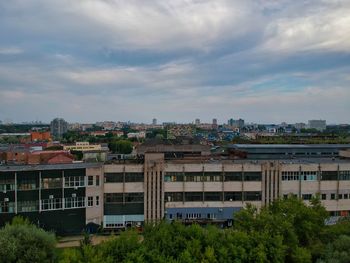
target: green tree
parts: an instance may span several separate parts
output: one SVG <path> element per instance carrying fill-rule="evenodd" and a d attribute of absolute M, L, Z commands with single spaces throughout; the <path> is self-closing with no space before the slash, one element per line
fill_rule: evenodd
<path fill-rule="evenodd" d="M 132 151 L 133 147 L 131 142 L 127 140 L 118 140 L 114 141 L 113 140 L 110 144 L 109 142 L 109 149 L 114 153 L 126 154 L 130 154 Z"/>
<path fill-rule="evenodd" d="M 22 218 L 15 218 L 12 224 L 8 224 L 0 230 L 0 262 L 9 263 L 15 262 L 20 263 L 31 262 L 35 262 L 39 263 L 44 262 L 53 262 L 55 255 L 55 247 L 56 239 L 54 234 L 48 233 L 41 229 L 29 223 L 29 221 Z"/>

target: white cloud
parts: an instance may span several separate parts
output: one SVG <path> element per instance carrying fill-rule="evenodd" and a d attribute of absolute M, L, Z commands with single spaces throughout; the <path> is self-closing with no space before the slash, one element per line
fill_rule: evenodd
<path fill-rule="evenodd" d="M 17 47 L 0 47 L 0 55 L 15 55 L 19 54 L 23 52 L 23 50 Z"/>

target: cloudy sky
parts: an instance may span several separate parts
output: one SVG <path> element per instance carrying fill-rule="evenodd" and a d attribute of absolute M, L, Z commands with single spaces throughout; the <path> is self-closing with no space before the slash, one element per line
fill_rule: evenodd
<path fill-rule="evenodd" d="M 260 123 L 305 122 L 309 119 L 326 119 L 328 123 L 350 123 L 350 0 L 344 0 L 177 0 L 12 0 L 0 2 L 0 120 L 26 121 L 37 120 L 49 121 L 55 117 L 62 117 L 71 122 L 92 122 L 100 120 L 150 122 L 154 117 L 161 121 L 190 122 L 199 117 L 202 122 L 217 118 L 220 123 L 232 117 Z"/>

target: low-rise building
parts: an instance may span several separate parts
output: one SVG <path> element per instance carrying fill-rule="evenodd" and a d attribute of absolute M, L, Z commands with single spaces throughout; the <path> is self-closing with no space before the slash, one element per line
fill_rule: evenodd
<path fill-rule="evenodd" d="M 102 149 L 101 145 L 99 144 L 91 144 L 88 142 L 76 142 L 75 144 L 71 145 L 64 145 L 63 148 L 64 150 L 79 151 L 83 151 L 81 152 L 88 151 L 101 151 Z"/>

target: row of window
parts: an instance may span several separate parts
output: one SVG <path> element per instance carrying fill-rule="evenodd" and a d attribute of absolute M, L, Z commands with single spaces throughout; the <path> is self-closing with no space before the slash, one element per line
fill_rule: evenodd
<path fill-rule="evenodd" d="M 344 193 L 338 194 L 334 193 L 326 194 L 324 193 L 320 195 L 322 201 L 323 200 L 337 200 L 346 199 L 350 199 L 350 193 Z M 305 193 L 307 194 L 302 194 L 302 199 L 305 200 L 311 200 L 313 196 L 314 198 L 315 196 L 315 194 Z M 284 194 L 283 197 L 286 198 L 291 195 L 295 197 L 297 197 L 297 194 Z"/>
<path fill-rule="evenodd" d="M 105 173 L 104 177 L 105 179 L 105 183 L 113 183 L 132 182 L 143 182 L 144 180 L 144 174 L 141 172 L 131 173 L 133 172 L 126 172 L 124 173 Z"/>
<path fill-rule="evenodd" d="M 322 172 L 314 171 L 285 171 L 283 172 L 282 173 L 282 181 L 300 180 L 313 181 L 317 180 L 318 175 L 320 175 L 321 180 L 350 180 L 350 171 L 339 171 L 339 174 L 338 171 L 320 171 Z"/>
<path fill-rule="evenodd" d="M 165 201 L 170 202 L 178 202 L 209 201 L 261 201 L 261 191 L 247 191 L 245 192 L 165 192 Z"/>
<path fill-rule="evenodd" d="M 87 198 L 83 197 L 70 197 L 64 198 L 64 208 L 72 208 L 89 207 L 95 206 L 100 206 L 100 200 L 99 196 L 88 196 Z M 45 199 L 41 200 L 41 211 L 63 209 L 63 198 L 51 198 L 49 199 Z M 38 200 L 34 201 L 19 201 L 17 204 L 17 208 L 18 212 L 30 212 L 39 210 L 39 201 Z M 14 213 L 15 209 L 15 202 L 0 202 L 0 213 Z"/>
<path fill-rule="evenodd" d="M 143 203 L 144 201 L 144 193 L 106 193 L 105 196 L 105 203 Z"/>
<path fill-rule="evenodd" d="M 179 172 L 167 172 L 164 177 L 164 182 L 181 182 L 185 181 L 190 182 L 202 182 L 204 181 L 211 182 L 232 181 L 261 181 L 262 176 L 262 172 L 225 172 L 224 174 L 221 172 L 187 172 L 183 173 Z"/>
<path fill-rule="evenodd" d="M 169 219 L 183 219 L 183 218 L 188 220 L 203 219 L 209 219 L 214 220 L 217 218 L 217 214 L 215 213 L 209 213 L 205 214 L 199 213 L 183 213 L 185 214 L 179 213 L 175 213 L 177 214 L 169 214 Z"/>

